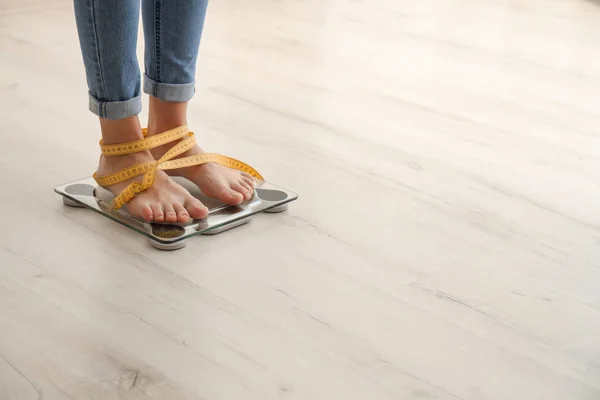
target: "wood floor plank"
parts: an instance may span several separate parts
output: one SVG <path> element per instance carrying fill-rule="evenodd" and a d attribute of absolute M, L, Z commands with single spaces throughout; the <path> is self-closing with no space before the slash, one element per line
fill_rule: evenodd
<path fill-rule="evenodd" d="M 157 252 L 139 235 L 85 210 L 63 207 L 53 187 L 91 175 L 97 166 L 99 132 L 96 119 L 87 111 L 87 91 L 71 3 L 30 0 L 21 3 L 10 1 L 0 6 L 0 205 L 0 383 L 0 400 L 218 399 L 377 400 L 597 400 L 600 396 L 600 133 L 600 3 L 586 0 L 474 1 L 470 0 L 272 1 L 224 0 L 210 3 L 198 64 L 196 95 L 189 107 L 189 123 L 204 148 L 247 160 L 271 181 L 301 194 L 285 214 L 258 216 L 249 224 L 215 237 L 197 237 L 178 252 Z M 143 40 L 140 31 L 139 56 L 142 62 Z M 146 98 L 141 122 L 148 118 Z"/>

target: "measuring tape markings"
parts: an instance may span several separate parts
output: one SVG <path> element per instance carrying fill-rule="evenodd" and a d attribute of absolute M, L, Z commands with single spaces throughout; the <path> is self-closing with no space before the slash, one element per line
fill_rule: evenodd
<path fill-rule="evenodd" d="M 213 153 L 206 153 L 171 160 L 193 148 L 196 144 L 194 133 L 187 130 L 187 126 L 183 126 L 158 135 L 147 138 L 147 129 L 143 130 L 144 139 L 126 143 L 113 145 L 104 145 L 100 142 L 102 153 L 107 156 L 125 155 L 154 148 L 179 139 L 183 139 L 165 153 L 160 159 L 154 162 L 141 163 L 105 177 L 98 177 L 94 173 L 94 178 L 99 185 L 104 187 L 123 182 L 144 174 L 142 182 L 132 182 L 112 201 L 111 209 L 119 209 L 126 204 L 139 193 L 151 187 L 154 182 L 156 170 L 169 170 L 196 166 L 212 162 L 247 173 L 257 179 L 264 181 L 262 175 L 248 164 L 233 158 Z"/>
<path fill-rule="evenodd" d="M 149 137 L 145 137 L 147 133 L 146 129 L 143 129 L 144 139 L 134 141 L 125 143 L 109 145 L 104 145 L 101 139 L 100 143 L 102 154 L 109 156 L 126 155 L 151 149 L 171 142 L 175 140 L 183 138 L 190 133 L 187 128 L 187 126 L 182 126 L 160 134 Z"/>

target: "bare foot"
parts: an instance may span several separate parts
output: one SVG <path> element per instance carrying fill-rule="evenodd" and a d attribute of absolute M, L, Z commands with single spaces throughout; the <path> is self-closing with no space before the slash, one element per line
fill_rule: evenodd
<path fill-rule="evenodd" d="M 173 223 L 178 222 L 183 223 L 188 222 L 190 218 L 199 219 L 206 217 L 208 210 L 199 200 L 195 198 L 184 188 L 176 183 L 164 171 L 157 171 L 152 187 L 136 195 L 127 205 L 129 212 L 149 222 L 168 222 Z M 100 178 L 117 172 L 133 165 L 155 160 L 149 151 L 121 156 L 101 157 L 97 173 Z M 123 191 L 133 180 L 105 187 L 116 196 Z M 134 179 L 141 181 L 141 176 Z"/>
<path fill-rule="evenodd" d="M 196 184 L 205 195 L 215 198 L 227 204 L 237 205 L 244 201 L 252 198 L 255 184 L 254 180 L 249 174 L 213 163 L 190 167 L 177 170 L 170 170 L 164 171 L 172 176 L 182 176 Z M 148 136 L 161 133 L 180 126 L 186 125 L 187 102 L 169 102 L 160 100 L 150 95 L 149 103 L 150 107 L 148 125 Z M 158 159 L 176 143 L 171 143 L 151 150 L 153 156 Z M 199 147 L 195 147 L 176 158 L 191 156 L 206 153 Z"/>
<path fill-rule="evenodd" d="M 227 204 L 233 205 L 237 205 L 252 198 L 254 192 L 255 182 L 252 176 L 244 172 L 233 169 L 214 163 L 208 163 L 203 165 L 164 171 L 171 176 L 180 176 L 185 178 L 197 185 L 204 194 L 210 197 L 215 198 Z M 158 159 L 175 144 L 171 143 L 151 150 L 153 156 Z M 205 151 L 198 146 L 176 158 L 191 156 L 205 153 Z M 149 137 L 153 134 L 149 132 Z"/>
<path fill-rule="evenodd" d="M 241 203 L 245 200 L 250 200 L 254 194 L 255 181 L 249 174 L 214 163 L 208 163 L 202 165 L 166 171 L 170 176 L 180 176 L 185 178 L 196 184 L 205 195 L 219 200 L 226 204 L 237 205 Z M 196 147 L 181 155 L 180 157 L 185 157 L 205 153 L 198 145 Z M 153 149 L 152 153 L 155 158 L 160 158 L 172 145 L 166 147 Z"/>

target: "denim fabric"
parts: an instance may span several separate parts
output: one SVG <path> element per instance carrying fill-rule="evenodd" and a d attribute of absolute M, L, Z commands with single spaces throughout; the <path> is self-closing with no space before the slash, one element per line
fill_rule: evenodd
<path fill-rule="evenodd" d="M 196 63 L 208 0 L 143 0 L 140 5 L 140 0 L 74 0 L 75 16 L 89 91 L 89 109 L 103 119 L 120 119 L 139 114 L 142 108 L 141 95 L 141 80 L 136 51 L 140 9 L 141 4 L 144 29 L 145 51 L 145 62 L 144 92 L 166 101 L 182 102 L 190 100 L 194 93 Z"/>
<path fill-rule="evenodd" d="M 143 0 L 142 13 L 145 42 L 145 62 L 144 92 L 165 101 L 187 101 L 191 99 L 194 93 L 196 63 L 207 7 L 208 0 L 181 1 L 173 0 Z"/>

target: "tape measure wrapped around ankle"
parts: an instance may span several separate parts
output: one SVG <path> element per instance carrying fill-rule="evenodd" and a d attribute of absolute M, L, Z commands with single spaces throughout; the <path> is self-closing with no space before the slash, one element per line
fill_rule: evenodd
<path fill-rule="evenodd" d="M 213 153 L 208 153 L 178 158 L 176 157 L 195 147 L 196 143 L 194 133 L 188 131 L 187 126 L 182 126 L 160 134 L 146 137 L 148 130 L 144 129 L 144 139 L 119 144 L 105 145 L 100 141 L 101 152 L 106 157 L 131 154 L 152 149 L 174 141 L 180 140 L 158 160 L 134 165 L 109 176 L 98 177 L 95 173 L 93 177 L 100 186 L 105 187 L 130 180 L 142 175 L 144 176 L 141 182 L 132 182 L 112 201 L 111 208 L 118 209 L 129 202 L 138 194 L 152 186 L 157 170 L 170 170 L 191 167 L 211 163 L 215 163 L 244 172 L 259 180 L 264 181 L 262 175 L 248 164 L 233 158 Z"/>

